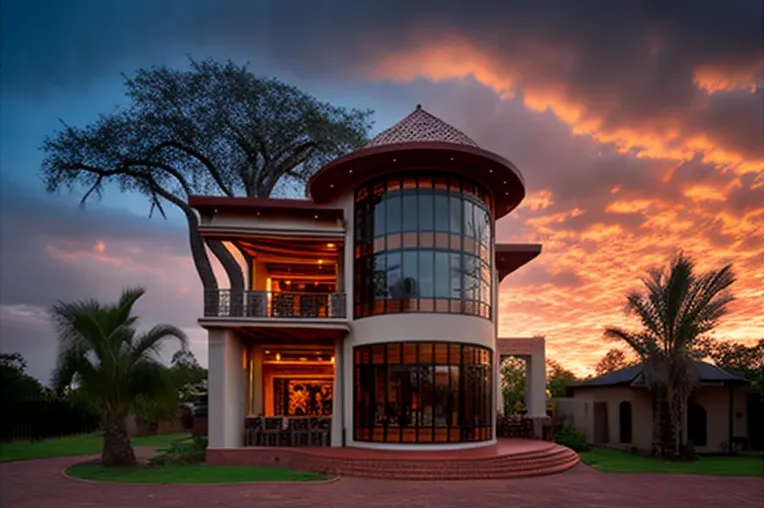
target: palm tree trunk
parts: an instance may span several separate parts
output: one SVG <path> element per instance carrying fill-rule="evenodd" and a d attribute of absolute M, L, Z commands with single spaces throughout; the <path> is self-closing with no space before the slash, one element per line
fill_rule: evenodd
<path fill-rule="evenodd" d="M 136 464 L 136 460 L 130 439 L 127 432 L 126 417 L 125 413 L 106 413 L 104 424 L 104 445 L 102 453 L 102 464 L 106 466 L 131 466 Z"/>

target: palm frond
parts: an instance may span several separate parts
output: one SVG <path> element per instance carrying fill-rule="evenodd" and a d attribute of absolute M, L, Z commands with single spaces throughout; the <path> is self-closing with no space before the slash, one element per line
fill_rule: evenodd
<path fill-rule="evenodd" d="M 158 353 L 158 349 L 160 344 L 164 339 L 172 337 L 179 340 L 183 349 L 186 349 L 188 345 L 188 337 L 181 329 L 170 325 L 157 325 L 137 337 L 132 344 L 132 358 L 134 362 L 151 352 Z"/>

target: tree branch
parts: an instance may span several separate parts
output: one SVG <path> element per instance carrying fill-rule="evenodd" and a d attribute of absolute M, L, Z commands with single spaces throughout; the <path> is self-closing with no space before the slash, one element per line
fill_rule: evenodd
<path fill-rule="evenodd" d="M 220 173 L 215 165 L 203 154 L 192 147 L 183 144 L 175 140 L 171 140 L 159 144 L 152 150 L 152 154 L 157 152 L 165 148 L 175 148 L 182 151 L 201 162 L 205 167 L 209 171 L 210 175 L 223 193 L 230 197 L 234 196 L 233 192 L 224 182 Z"/>

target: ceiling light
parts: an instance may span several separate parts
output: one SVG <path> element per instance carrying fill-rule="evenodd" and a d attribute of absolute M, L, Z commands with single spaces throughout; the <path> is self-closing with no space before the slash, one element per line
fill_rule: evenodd
<path fill-rule="evenodd" d="M 276 361 L 280 361 L 281 360 L 281 356 L 280 353 L 276 353 L 275 357 Z"/>
<path fill-rule="evenodd" d="M 318 219 L 318 215 L 314 215 L 314 219 Z"/>
<path fill-rule="evenodd" d="M 353 170 L 351 169 L 350 168 L 349 173 L 353 173 Z"/>
<path fill-rule="evenodd" d="M 331 249 L 335 248 L 336 246 L 336 244 L 332 243 L 328 243 L 326 246 Z"/>
<path fill-rule="evenodd" d="M 330 184 L 330 188 L 334 188 L 334 184 Z"/>
<path fill-rule="evenodd" d="M 323 261 L 324 260 L 321 259 L 317 260 L 317 263 L 320 265 L 324 264 L 323 263 Z"/>
<path fill-rule="evenodd" d="M 332 356 L 330 361 L 331 361 L 332 364 L 336 363 L 335 362 L 335 358 L 336 357 Z"/>

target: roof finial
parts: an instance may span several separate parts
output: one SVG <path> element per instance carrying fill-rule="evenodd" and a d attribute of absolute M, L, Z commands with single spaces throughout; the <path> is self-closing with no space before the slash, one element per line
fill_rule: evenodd
<path fill-rule="evenodd" d="M 417 104 L 416 107 L 417 110 L 423 109 L 422 108 L 421 104 Z"/>

